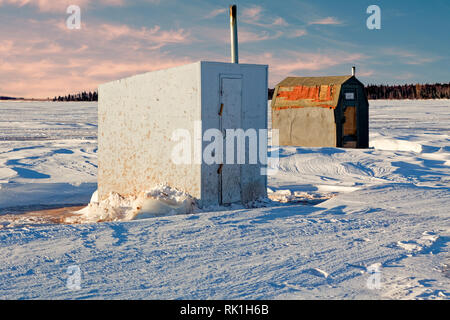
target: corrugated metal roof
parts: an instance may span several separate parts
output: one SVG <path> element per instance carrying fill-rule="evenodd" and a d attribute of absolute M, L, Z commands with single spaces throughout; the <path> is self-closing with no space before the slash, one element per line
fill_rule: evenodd
<path fill-rule="evenodd" d="M 282 81 L 276 86 L 275 95 L 272 100 L 272 108 L 275 110 L 292 109 L 296 108 L 315 107 L 329 108 L 334 109 L 338 104 L 341 87 L 345 82 L 351 79 L 357 79 L 350 75 L 345 76 L 308 77 L 288 77 Z"/>
<path fill-rule="evenodd" d="M 306 86 L 310 87 L 312 86 L 329 85 L 333 84 L 334 85 L 340 85 L 348 80 L 354 76 L 349 75 L 345 76 L 337 76 L 315 77 L 287 77 L 276 86 L 290 87 L 295 86 Z"/>

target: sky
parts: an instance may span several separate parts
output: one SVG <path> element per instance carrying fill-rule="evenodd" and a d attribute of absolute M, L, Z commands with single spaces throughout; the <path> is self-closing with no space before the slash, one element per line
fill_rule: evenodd
<path fill-rule="evenodd" d="M 350 75 L 352 65 L 356 66 L 357 77 L 365 84 L 392 84 L 450 82 L 450 43 L 448 33 L 450 26 L 450 0 L 383 0 L 318 0 L 314 1 L 292 0 L 269 1 L 145 0 L 0 0 L 0 95 L 30 98 L 45 98 L 88 90 L 96 90 L 99 84 L 140 73 L 177 66 L 201 60 L 230 62 L 230 43 L 228 5 L 237 3 L 238 17 L 239 63 L 269 64 L 269 87 L 273 86 L 287 76 Z M 378 5 L 381 11 L 381 29 L 368 30 L 366 23 L 370 15 L 366 10 L 372 4 Z M 66 11 L 70 5 L 78 5 L 81 11 L 80 29 L 68 29 L 66 22 L 70 15 Z"/>

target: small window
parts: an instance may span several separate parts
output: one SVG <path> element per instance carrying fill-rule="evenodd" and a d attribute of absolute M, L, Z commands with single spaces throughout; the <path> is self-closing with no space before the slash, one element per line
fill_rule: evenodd
<path fill-rule="evenodd" d="M 345 99 L 348 100 L 355 100 L 355 93 L 353 92 L 346 92 L 345 95 Z"/>

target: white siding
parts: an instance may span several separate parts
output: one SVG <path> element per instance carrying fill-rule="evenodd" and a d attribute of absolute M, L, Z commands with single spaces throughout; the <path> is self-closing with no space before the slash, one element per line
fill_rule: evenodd
<path fill-rule="evenodd" d="M 219 128 L 220 124 L 218 113 L 220 106 L 220 77 L 224 75 L 239 75 L 242 79 L 242 126 L 244 130 L 251 128 L 260 129 L 267 128 L 267 66 L 208 62 L 199 62 L 180 67 L 143 74 L 101 85 L 99 89 L 99 197 L 104 198 L 112 191 L 125 195 L 135 194 L 146 190 L 159 183 L 164 183 L 187 192 L 196 198 L 200 206 L 219 204 L 219 178 L 217 173 L 218 165 L 195 164 L 177 165 L 171 161 L 171 151 L 177 143 L 171 141 L 172 132 L 177 129 L 187 129 L 193 138 L 195 121 L 202 121 L 202 133 L 209 128 Z M 266 177 L 260 174 L 260 165 L 241 165 L 241 195 L 244 202 L 266 195 Z M 202 142 L 204 148 L 209 142 Z"/>

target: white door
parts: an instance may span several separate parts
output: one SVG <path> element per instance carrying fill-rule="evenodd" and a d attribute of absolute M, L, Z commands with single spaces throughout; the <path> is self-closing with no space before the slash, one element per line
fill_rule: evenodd
<path fill-rule="evenodd" d="M 237 162 L 236 153 L 237 155 L 237 142 L 234 143 L 234 152 L 235 158 L 233 164 L 226 163 L 227 148 L 226 147 L 226 129 L 234 129 L 241 128 L 242 101 L 242 79 L 238 78 L 221 78 L 221 113 L 220 117 L 221 123 L 221 128 L 224 139 L 223 144 L 224 148 L 223 157 L 223 165 L 219 174 L 221 175 L 220 184 L 221 204 L 228 204 L 241 201 L 240 174 L 240 166 Z"/>

